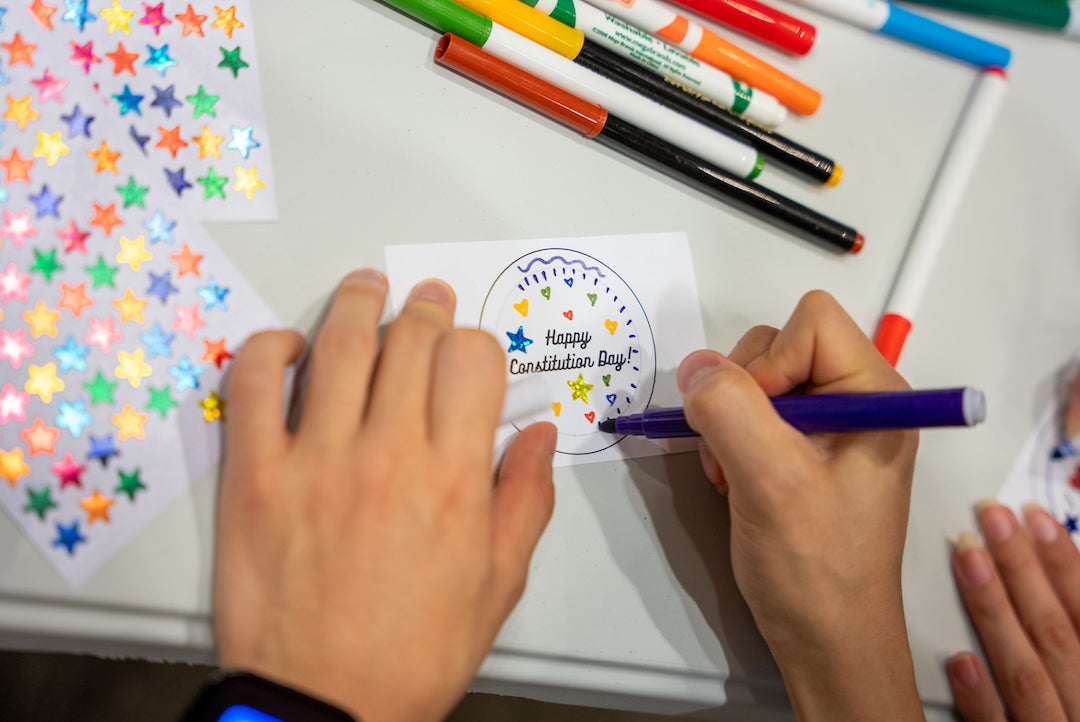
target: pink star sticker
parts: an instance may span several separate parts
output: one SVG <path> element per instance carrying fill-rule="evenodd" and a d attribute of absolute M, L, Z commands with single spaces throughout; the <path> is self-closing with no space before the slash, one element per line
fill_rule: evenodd
<path fill-rule="evenodd" d="M 31 280 L 30 275 L 19 272 L 14 262 L 10 262 L 3 275 L 0 275 L 0 301 L 7 302 L 13 298 L 25 302 L 29 300 L 28 287 Z"/>
<path fill-rule="evenodd" d="M 0 424 L 5 424 L 13 420 L 22 423 L 26 421 L 26 407 L 30 400 L 29 394 L 17 391 L 13 385 L 9 383 L 0 388 Z"/>
<path fill-rule="evenodd" d="M 63 103 L 63 97 L 62 92 L 67 85 L 67 81 L 58 79 L 53 76 L 51 70 L 47 68 L 41 78 L 37 79 L 31 79 L 31 84 L 38 88 L 39 94 L 39 102 L 44 103 L 51 99 L 59 103 Z"/>
<path fill-rule="evenodd" d="M 62 461 L 52 464 L 51 469 L 54 474 L 58 476 L 60 483 L 60 490 L 64 489 L 67 485 L 72 484 L 80 488 L 82 487 L 81 474 L 85 469 L 85 465 L 79 465 L 70 452 L 66 452 Z"/>
<path fill-rule="evenodd" d="M 175 306 L 176 316 L 176 320 L 171 328 L 181 331 L 186 334 L 191 338 L 195 338 L 196 332 L 201 328 L 206 326 L 206 322 L 200 316 L 198 304 L 196 303 L 188 309 L 180 305 Z"/>
<path fill-rule="evenodd" d="M 97 63 L 101 63 L 101 58 L 93 53 L 93 41 L 89 41 L 84 45 L 79 45 L 72 40 L 71 45 L 73 51 L 71 59 L 72 64 L 82 67 L 87 74 L 90 73 L 92 64 Z"/>
<path fill-rule="evenodd" d="M 163 2 L 153 6 L 143 2 L 145 13 L 144 17 L 139 20 L 140 24 L 149 25 L 153 27 L 155 35 L 159 35 L 161 27 L 172 22 L 164 15 Z"/>
<path fill-rule="evenodd" d="M 83 231 L 79 229 L 75 221 L 71 220 L 67 228 L 57 232 L 57 234 L 64 242 L 64 253 L 70 253 L 77 250 L 84 254 L 87 254 L 86 242 L 90 235 L 89 231 Z"/>
<path fill-rule="evenodd" d="M 0 228 L 0 238 L 10 238 L 17 248 L 22 248 L 27 238 L 36 235 L 36 229 L 30 219 L 30 210 L 19 213 L 15 213 L 5 210 L 3 214 L 4 223 Z"/>
<path fill-rule="evenodd" d="M 6 358 L 15 369 L 19 369 L 23 359 L 30 357 L 34 351 L 33 347 L 25 341 L 25 329 L 17 329 L 12 333 L 4 329 L 0 329 L 0 358 Z"/>
<path fill-rule="evenodd" d="M 93 345 L 97 345 L 103 352 L 107 354 L 111 353 L 112 344 L 122 340 L 122 336 L 119 331 L 115 328 L 113 317 L 107 317 L 103 319 L 89 318 L 90 330 L 85 339 L 88 344 Z"/>

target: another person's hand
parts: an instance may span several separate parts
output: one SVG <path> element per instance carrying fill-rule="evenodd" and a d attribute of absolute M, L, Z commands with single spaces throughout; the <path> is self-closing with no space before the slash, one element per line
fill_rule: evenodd
<path fill-rule="evenodd" d="M 858 433 L 805 436 L 778 417 L 768 398 L 795 391 L 808 394 L 901 390 L 909 387 L 831 296 L 815 291 L 803 298 L 782 330 L 758 326 L 747 333 L 727 358 L 716 352 L 696 352 L 683 361 L 677 375 L 689 424 L 703 435 L 703 461 L 708 477 L 727 495 L 730 509 L 732 563 L 736 582 L 780 668 L 798 717 L 802 719 L 911 719 L 923 716 L 915 685 L 901 597 L 901 560 L 906 533 L 911 482 L 918 437 L 917 431 Z"/>
<path fill-rule="evenodd" d="M 957 708 L 967 722 L 1004 722 L 1007 715 L 1018 722 L 1050 722 L 1080 719 L 1080 553 L 1063 527 L 1046 511 L 1033 504 L 1024 509 L 1025 529 L 1021 528 L 1011 510 L 997 503 L 980 503 L 977 514 L 985 548 L 973 532 L 964 532 L 957 541 L 952 565 L 960 594 L 994 674 L 992 678 L 978 656 L 971 652 L 962 652 L 949 659 L 947 670 Z"/>
<path fill-rule="evenodd" d="M 267 332 L 251 338 L 237 353 L 227 387 L 229 419 L 219 510 L 214 592 L 215 629 L 222 667 L 249 669 L 338 705 L 369 722 L 442 719 L 456 704 L 487 654 L 500 627 L 523 592 L 530 556 L 553 510 L 552 461 L 556 429 L 541 423 L 523 430 L 506 453 L 495 484 L 492 476 L 494 435 L 504 394 L 503 352 L 493 338 L 480 330 L 452 329 L 454 294 L 444 282 L 430 281 L 418 284 L 379 348 L 378 327 L 387 292 L 386 278 L 371 270 L 351 273 L 340 285 L 311 349 L 304 405 L 296 431 L 286 430 L 283 392 L 287 371 L 304 350 L 304 338 L 293 332 Z"/>

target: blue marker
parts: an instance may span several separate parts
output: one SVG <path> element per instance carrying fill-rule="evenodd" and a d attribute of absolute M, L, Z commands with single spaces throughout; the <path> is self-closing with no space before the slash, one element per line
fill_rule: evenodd
<path fill-rule="evenodd" d="M 968 34 L 941 23 L 893 5 L 883 0 L 792 0 L 822 13 L 857 26 L 895 38 L 983 68 L 990 67 L 1006 68 L 1011 59 L 1011 52 L 1008 48 Z"/>

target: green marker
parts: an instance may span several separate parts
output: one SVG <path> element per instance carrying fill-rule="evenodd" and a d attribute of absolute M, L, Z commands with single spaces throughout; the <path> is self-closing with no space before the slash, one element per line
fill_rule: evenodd
<path fill-rule="evenodd" d="M 1017 22 L 1061 31 L 1074 38 L 1080 38 L 1080 2 L 1063 0 L 911 0 L 915 2 L 945 9 L 1009 20 Z"/>

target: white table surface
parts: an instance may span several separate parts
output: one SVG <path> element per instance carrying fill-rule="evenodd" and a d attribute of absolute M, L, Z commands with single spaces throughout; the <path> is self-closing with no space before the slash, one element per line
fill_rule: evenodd
<path fill-rule="evenodd" d="M 825 93 L 818 115 L 785 123 L 782 132 L 837 159 L 848 171 L 838 189 L 817 189 L 771 170 L 760 181 L 862 229 L 868 242 L 859 256 L 836 256 L 705 198 L 432 64 L 435 32 L 372 0 L 322 0 L 318 3 L 258 3 L 255 23 L 280 206 L 280 222 L 210 227 L 213 235 L 286 323 L 305 329 L 346 268 L 383 265 L 384 244 L 596 235 L 682 229 L 691 239 L 709 343 L 726 351 L 752 323 L 782 324 L 804 291 L 827 288 L 871 334 L 921 207 L 975 75 L 968 67 L 818 17 L 819 43 L 806 59 L 759 52 Z M 1075 83 L 1080 45 L 1050 35 L 941 14 L 1015 49 L 1008 99 L 961 207 L 899 367 L 916 387 L 974 384 L 989 394 L 990 420 L 976 430 L 924 432 L 916 474 L 905 565 L 905 597 L 920 689 L 934 716 L 950 698 L 941 663 L 948 654 L 974 643 L 953 589 L 948 562 L 949 537 L 972 525 L 971 503 L 996 492 L 1036 416 L 1039 383 L 1077 347 L 1080 328 L 1080 143 L 1074 130 L 1080 102 Z M 724 503 L 702 479 L 694 454 L 560 469 L 556 474 L 557 510 L 534 558 L 529 587 L 476 682 L 476 689 L 555 700 L 654 711 L 785 718 L 782 686 L 730 576 Z M 213 654 L 208 618 L 215 483 L 206 477 L 81 588 L 67 587 L 6 517 L 0 518 L 0 643 L 10 647 L 205 659 Z"/>

